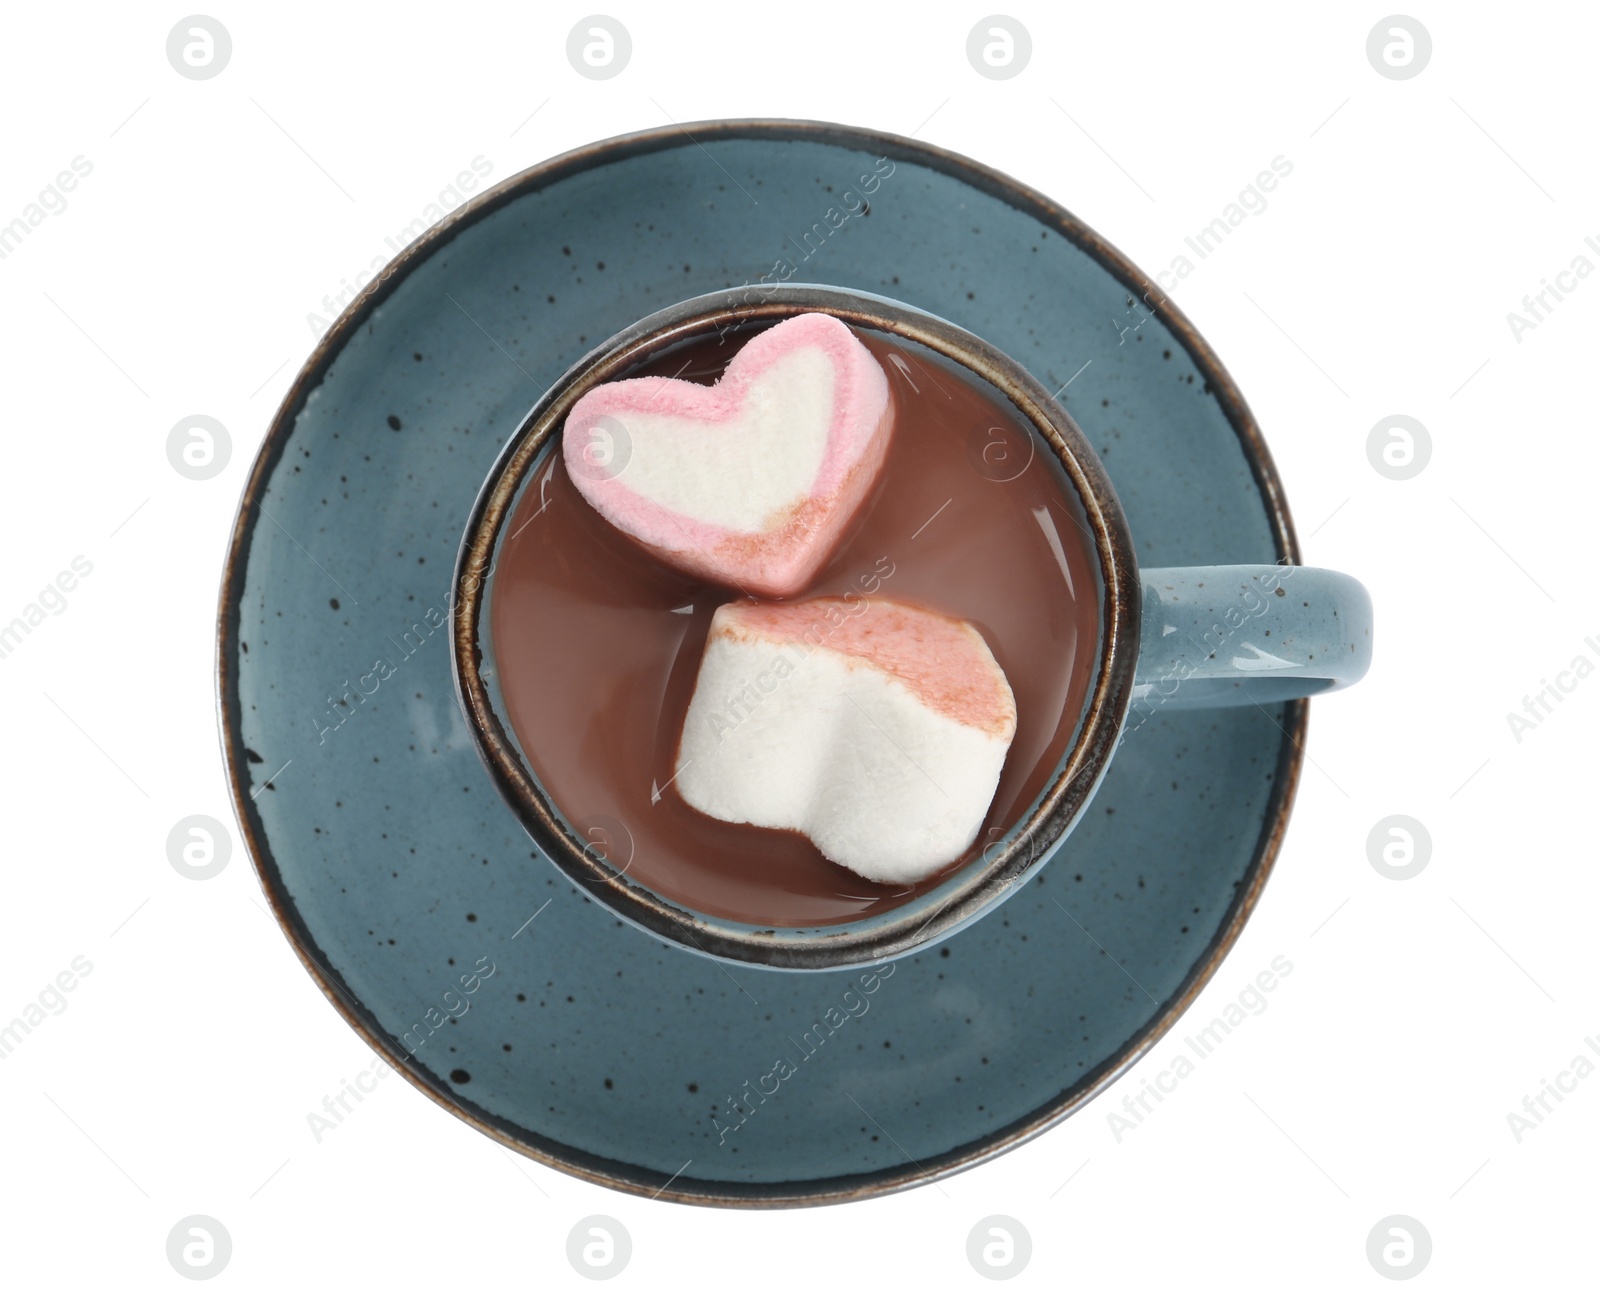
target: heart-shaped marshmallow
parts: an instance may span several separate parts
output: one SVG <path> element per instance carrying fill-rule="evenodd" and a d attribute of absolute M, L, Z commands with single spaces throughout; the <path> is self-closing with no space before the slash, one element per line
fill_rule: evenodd
<path fill-rule="evenodd" d="M 729 603 L 715 612 L 680 742 L 676 785 L 687 804 L 720 820 L 802 832 L 830 859 L 876 882 L 915 883 L 957 859 L 972 845 L 993 797 L 1016 726 L 1015 701 L 1007 680 L 979 632 L 967 622 L 891 601 L 847 596 L 783 604 Z"/>
<path fill-rule="evenodd" d="M 714 387 L 666 377 L 624 379 L 596 387 L 577 401 L 563 428 L 563 452 L 567 468 L 580 492 L 606 520 L 673 567 L 753 595 L 783 597 L 799 593 L 826 561 L 874 484 L 887 451 L 894 416 L 887 379 L 874 357 L 841 320 L 820 313 L 792 317 L 756 336 L 735 355 Z"/>

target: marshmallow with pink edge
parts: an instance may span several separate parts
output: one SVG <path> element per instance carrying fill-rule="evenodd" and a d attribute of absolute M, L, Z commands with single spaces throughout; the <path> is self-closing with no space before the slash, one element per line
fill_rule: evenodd
<path fill-rule="evenodd" d="M 684 572 L 755 596 L 786 597 L 800 593 L 827 561 L 874 486 L 885 459 L 894 424 L 891 394 L 883 369 L 848 326 L 830 315 L 811 313 L 790 318 L 760 333 L 738 351 L 715 386 L 671 378 L 641 377 L 601 384 L 584 395 L 569 413 L 563 432 L 564 463 L 580 493 L 607 521 L 666 563 Z"/>
<path fill-rule="evenodd" d="M 990 806 L 1016 726 L 1016 700 L 981 633 L 964 621 L 889 600 L 847 596 L 773 605 L 741 601 L 723 605 L 714 614 L 679 746 L 676 785 L 688 805 L 719 820 L 801 832 L 829 859 L 875 882 L 915 884 L 960 858 L 972 846 Z"/>

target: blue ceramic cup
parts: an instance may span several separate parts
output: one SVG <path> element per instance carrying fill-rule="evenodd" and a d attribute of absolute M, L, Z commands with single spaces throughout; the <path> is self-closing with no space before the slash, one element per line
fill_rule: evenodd
<path fill-rule="evenodd" d="M 1365 674 L 1371 657 L 1371 603 L 1358 581 L 1333 571 L 1286 565 L 1139 569 L 1126 519 L 1102 463 L 1069 413 L 1021 365 L 951 322 L 883 297 L 826 286 L 789 284 L 722 291 L 682 302 L 636 323 L 583 358 L 537 402 L 499 456 L 473 508 L 457 560 L 451 655 L 458 693 L 481 755 L 502 794 L 544 854 L 580 888 L 624 919 L 690 951 L 776 969 L 814 971 L 863 965 L 921 950 L 984 916 L 1048 862 L 1084 812 L 1120 744 L 1167 709 L 1267 705 L 1342 688 Z M 608 858 L 604 837 L 569 819 L 543 789 L 508 719 L 488 629 L 496 563 L 511 516 L 548 455 L 557 452 L 567 413 L 588 389 L 629 374 L 665 348 L 709 334 L 806 313 L 826 312 L 854 327 L 895 336 L 964 368 L 996 390 L 1057 458 L 1081 505 L 1092 543 L 1101 624 L 1090 691 L 1061 765 L 1028 812 L 974 859 L 933 888 L 888 911 L 847 923 L 807 928 L 761 928 L 676 904 L 636 882 Z"/>

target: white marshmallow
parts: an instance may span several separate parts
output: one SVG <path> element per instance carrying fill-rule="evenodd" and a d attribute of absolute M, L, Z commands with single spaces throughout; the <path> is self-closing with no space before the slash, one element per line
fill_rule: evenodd
<path fill-rule="evenodd" d="M 967 623 L 886 600 L 828 598 L 783 605 L 727 604 L 715 613 L 680 745 L 676 784 L 688 805 L 721 820 L 803 832 L 826 857 L 867 878 L 884 883 L 917 882 L 960 857 L 974 841 L 992 800 L 1015 729 L 1015 702 L 1006 680 L 981 636 Z"/>

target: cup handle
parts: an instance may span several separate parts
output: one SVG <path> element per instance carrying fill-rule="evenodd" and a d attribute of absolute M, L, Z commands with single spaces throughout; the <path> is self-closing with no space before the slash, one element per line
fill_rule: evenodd
<path fill-rule="evenodd" d="M 1339 689 L 1358 681 L 1371 665 L 1372 609 L 1369 594 L 1355 578 L 1330 570 L 1302 566 L 1226 566 L 1141 569 L 1142 611 L 1139 657 L 1127 729 L 1162 710 L 1271 704 Z"/>

